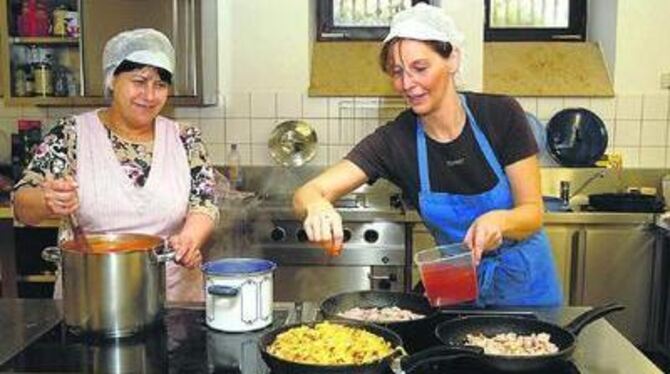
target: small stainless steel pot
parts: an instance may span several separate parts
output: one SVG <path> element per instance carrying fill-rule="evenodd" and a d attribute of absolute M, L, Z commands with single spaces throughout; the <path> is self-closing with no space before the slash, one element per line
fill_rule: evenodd
<path fill-rule="evenodd" d="M 104 234 L 85 236 L 89 246 L 89 251 L 82 251 L 74 241 L 65 242 L 59 247 L 48 247 L 43 250 L 42 259 L 59 264 L 63 280 L 63 302 L 65 323 L 74 334 L 93 334 L 111 337 L 121 337 L 134 334 L 160 321 L 164 313 L 165 290 L 165 263 L 175 258 L 173 253 L 161 237 L 141 234 Z"/>

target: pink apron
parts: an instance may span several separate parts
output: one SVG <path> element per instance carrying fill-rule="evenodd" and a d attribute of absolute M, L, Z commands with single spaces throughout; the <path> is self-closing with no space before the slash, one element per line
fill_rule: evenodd
<path fill-rule="evenodd" d="M 76 116 L 77 146 L 77 163 L 76 178 L 79 182 L 80 210 L 76 213 L 80 224 L 86 233 L 140 233 L 160 236 L 166 238 L 177 233 L 181 228 L 187 214 L 191 180 L 188 160 L 185 149 L 179 135 L 179 127 L 177 123 L 164 117 L 158 116 L 155 121 L 155 134 L 151 170 L 144 187 L 135 187 L 116 157 L 104 125 L 99 121 L 96 110 Z M 170 262 L 167 266 L 166 275 L 167 301 L 204 301 L 203 278 L 199 268 L 190 270 Z M 60 297 L 60 276 L 56 285 L 54 297 Z"/>

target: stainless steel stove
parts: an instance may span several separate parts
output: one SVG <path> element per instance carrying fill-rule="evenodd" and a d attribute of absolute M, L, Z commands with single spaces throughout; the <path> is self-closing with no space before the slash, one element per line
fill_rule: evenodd
<path fill-rule="evenodd" d="M 238 221 L 231 225 L 228 232 L 219 233 L 218 240 L 223 247 L 221 254 L 227 257 L 257 257 L 272 260 L 278 264 L 274 284 L 274 298 L 278 301 L 292 301 L 319 300 L 337 293 L 358 290 L 378 289 L 393 290 L 409 290 L 411 281 L 411 233 L 411 227 L 405 222 L 405 211 L 397 188 L 386 182 L 381 181 L 372 186 L 364 186 L 338 200 L 334 205 L 343 218 L 344 246 L 340 256 L 332 257 L 316 244 L 309 242 L 301 221 L 297 219 L 292 210 L 292 187 L 280 186 L 269 192 L 258 192 L 254 199 L 247 202 L 243 211 L 237 210 Z M 222 216 L 228 214 L 222 211 Z"/>

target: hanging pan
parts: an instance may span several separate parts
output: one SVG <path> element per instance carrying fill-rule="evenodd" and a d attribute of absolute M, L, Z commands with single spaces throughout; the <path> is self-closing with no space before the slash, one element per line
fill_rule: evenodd
<path fill-rule="evenodd" d="M 559 111 L 549 121 L 547 125 L 547 147 L 552 157 L 563 166 L 572 167 L 592 167 L 604 155 L 608 142 L 608 134 L 604 123 L 595 113 L 583 108 L 572 108 Z"/>
<path fill-rule="evenodd" d="M 310 125 L 303 121 L 294 120 L 290 120 L 279 123 L 272 132 L 268 142 L 270 156 L 280 165 L 286 167 L 299 167 L 310 161 L 316 155 L 317 136 L 315 131 Z"/>

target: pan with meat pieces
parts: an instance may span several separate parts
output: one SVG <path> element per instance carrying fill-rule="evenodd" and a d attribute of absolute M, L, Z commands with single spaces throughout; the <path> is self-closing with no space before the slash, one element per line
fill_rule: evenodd
<path fill-rule="evenodd" d="M 525 335 L 518 335 L 515 333 L 511 332 L 498 334 L 492 337 L 488 337 L 482 334 L 467 334 L 465 344 L 483 348 L 485 354 L 494 355 L 517 356 L 535 356 L 556 353 L 559 351 L 558 347 L 550 341 L 550 334 L 544 333 Z"/>
<path fill-rule="evenodd" d="M 268 352 L 277 357 L 288 361 L 306 364 L 327 365 L 358 365 L 373 362 L 384 358 L 391 354 L 394 350 L 389 342 L 374 334 L 359 328 L 350 327 L 325 321 L 317 324 L 313 327 L 305 326 L 299 326 L 288 330 L 278 335 L 268 348 Z"/>

